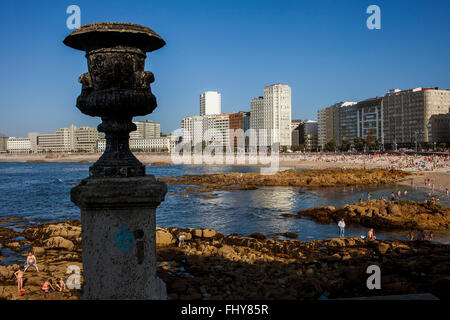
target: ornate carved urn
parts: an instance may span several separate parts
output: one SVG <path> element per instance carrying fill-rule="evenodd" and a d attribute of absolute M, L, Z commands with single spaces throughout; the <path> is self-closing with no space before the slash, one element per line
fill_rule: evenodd
<path fill-rule="evenodd" d="M 82 91 L 77 100 L 77 106 L 84 114 L 101 117 L 103 122 L 98 126 L 98 130 L 105 133 L 106 141 L 106 148 L 104 153 L 90 169 L 90 177 L 129 177 L 145 175 L 145 167 L 132 153 L 129 148 L 129 133 L 137 129 L 131 119 L 135 116 L 143 116 L 152 112 L 157 106 L 156 99 L 151 91 L 150 84 L 155 80 L 152 73 L 144 70 L 146 53 L 159 49 L 165 45 L 165 41 L 152 30 L 146 27 L 129 23 L 94 23 L 84 25 L 65 38 L 63 42 L 68 46 L 86 52 L 89 72 L 80 76 L 79 81 L 82 85 Z"/>

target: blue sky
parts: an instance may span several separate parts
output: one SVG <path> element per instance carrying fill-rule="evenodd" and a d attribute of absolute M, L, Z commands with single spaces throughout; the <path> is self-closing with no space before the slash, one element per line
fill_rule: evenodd
<path fill-rule="evenodd" d="M 249 110 L 250 98 L 262 95 L 263 86 L 281 82 L 292 87 L 292 118 L 317 119 L 317 109 L 344 100 L 356 101 L 383 94 L 392 87 L 405 89 L 420 86 L 438 86 L 445 89 L 450 89 L 450 18 L 450 1 L 363 1 L 323 1 L 206 0 L 122 1 L 80 1 L 28 1 L 2 0 L 0 6 L 0 34 L 2 45 L 0 52 L 0 132 L 12 136 L 24 136 L 30 131 L 48 133 L 71 124 L 97 126 L 101 120 L 84 115 L 74 106 L 82 87 L 77 81 L 79 75 L 88 70 L 83 52 L 63 46 L 62 41 L 70 31 L 66 26 L 66 8 L 73 3 L 81 7 L 81 23 L 116 21 L 138 23 L 152 28 L 166 40 L 167 46 L 147 55 L 146 69 L 154 72 L 156 81 L 151 87 L 158 100 L 158 107 L 153 114 L 137 119 L 151 119 L 160 123 L 163 131 L 167 132 L 179 128 L 182 117 L 198 114 L 199 94 L 210 89 L 222 92 L 222 112 Z M 373 3 L 381 8 L 381 30 L 369 30 L 366 26 L 366 8 Z"/>

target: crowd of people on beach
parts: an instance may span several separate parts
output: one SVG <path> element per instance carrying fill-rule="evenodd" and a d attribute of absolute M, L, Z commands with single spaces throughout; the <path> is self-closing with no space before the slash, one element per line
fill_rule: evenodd
<path fill-rule="evenodd" d="M 14 271 L 13 277 L 15 277 L 17 281 L 18 295 L 24 295 L 25 291 L 23 287 L 25 278 L 25 273 L 31 266 L 39 273 L 39 269 L 37 265 L 37 260 L 34 254 L 30 251 L 27 256 L 27 259 L 23 267 L 23 271 L 20 267 L 15 273 Z M 45 280 L 42 286 L 41 290 L 46 293 L 50 293 L 50 289 L 54 291 L 59 291 L 61 292 L 66 290 L 66 285 L 62 278 L 58 278 L 54 281 L 50 279 Z M 53 283 L 55 286 L 54 288 Z"/>
<path fill-rule="evenodd" d="M 446 155 L 429 155 L 425 156 L 421 155 L 399 154 L 375 153 L 373 154 L 317 154 L 285 155 L 286 158 L 290 160 L 301 160 L 306 161 L 331 163 L 333 162 L 338 163 L 342 162 L 346 164 L 344 168 L 352 169 L 356 165 L 361 165 L 394 170 L 417 171 L 435 171 L 439 169 L 450 169 L 450 156 Z"/>

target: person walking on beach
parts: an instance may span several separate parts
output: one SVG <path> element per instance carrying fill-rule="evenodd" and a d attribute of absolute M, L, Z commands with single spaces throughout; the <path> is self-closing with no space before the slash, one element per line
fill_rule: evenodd
<path fill-rule="evenodd" d="M 338 224 L 339 230 L 339 236 L 340 238 L 344 237 L 345 233 L 345 226 L 346 226 L 344 221 L 344 217 L 343 219 L 342 217 Z"/>
<path fill-rule="evenodd" d="M 38 273 L 39 271 L 37 265 L 37 261 L 35 256 L 33 255 L 31 251 L 28 254 L 25 266 L 24 272 L 26 272 L 28 268 L 32 266 L 33 267 L 35 268 Z"/>
<path fill-rule="evenodd" d="M 23 271 L 19 269 L 14 274 L 15 278 L 16 276 L 18 287 L 18 293 L 21 294 L 23 289 L 23 279 L 24 273 Z"/>
<path fill-rule="evenodd" d="M 395 195 L 393 191 L 391 194 L 391 201 L 394 201 L 395 199 Z"/>

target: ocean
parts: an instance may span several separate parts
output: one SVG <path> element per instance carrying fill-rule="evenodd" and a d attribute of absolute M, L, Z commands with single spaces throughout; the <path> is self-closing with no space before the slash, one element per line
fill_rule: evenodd
<path fill-rule="evenodd" d="M 323 205 L 340 206 L 357 202 L 360 198 L 367 199 L 367 192 L 371 193 L 373 198 L 379 199 L 383 195 L 388 200 L 392 191 L 409 190 L 406 199 L 422 201 L 429 196 L 425 190 L 402 186 L 327 188 L 281 187 L 261 187 L 255 190 L 217 191 L 211 192 L 215 198 L 205 198 L 196 193 L 189 193 L 185 191 L 186 186 L 169 185 L 165 200 L 157 209 L 156 220 L 159 227 L 175 227 L 210 228 L 224 234 L 236 233 L 243 236 L 258 232 L 271 236 L 287 232 L 297 233 L 299 240 L 306 241 L 337 237 L 339 228 L 334 224 L 318 224 L 307 218 L 297 219 L 282 217 L 285 213 L 294 214 L 300 210 Z M 70 189 L 88 176 L 89 163 L 54 162 L 40 163 L 5 163 L 0 163 L 0 219 L 11 217 L 22 217 L 26 221 L 12 222 L 5 226 L 19 228 L 24 225 L 73 219 L 80 219 L 80 211 L 70 200 Z M 173 166 L 146 166 L 147 174 L 152 174 L 159 178 L 175 175 L 258 171 L 257 167 L 217 166 L 193 166 L 175 165 Z M 406 239 L 406 232 L 390 232 L 374 230 L 378 239 Z M 347 226 L 345 236 L 357 236 L 366 235 L 367 227 Z M 435 232 L 436 241 L 450 243 L 450 234 L 446 232 Z M 442 205 L 450 206 L 450 200 L 442 195 L 441 200 Z"/>

